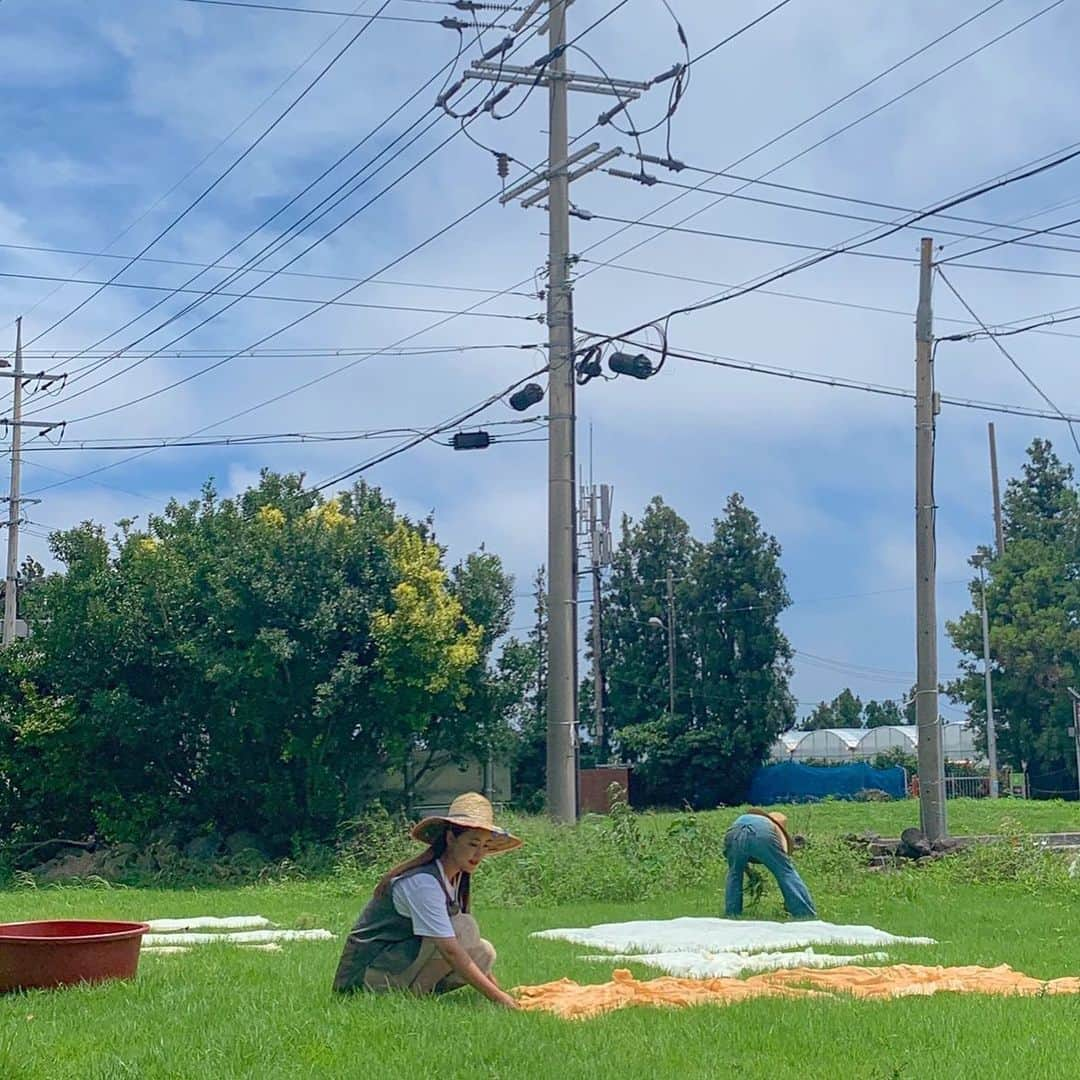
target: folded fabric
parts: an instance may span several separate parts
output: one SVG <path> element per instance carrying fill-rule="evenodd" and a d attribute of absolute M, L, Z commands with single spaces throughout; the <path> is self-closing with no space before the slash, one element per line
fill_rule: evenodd
<path fill-rule="evenodd" d="M 801 967 L 754 976 L 747 979 L 691 979 L 668 977 L 639 981 L 627 970 L 614 970 L 611 983 L 584 986 L 566 978 L 538 986 L 526 986 L 515 989 L 522 1009 L 549 1012 L 566 1019 L 584 1019 L 629 1006 L 646 1005 L 677 1007 L 707 1004 L 730 1004 L 756 997 L 823 997 L 841 993 L 864 999 L 884 999 L 948 992 L 1030 996 L 1046 994 L 1080 994 L 1080 978 L 1037 979 L 1012 970 L 1007 964 L 992 968 L 974 967 L 934 967 L 902 964 L 885 967 L 848 966 L 825 971 Z"/>
<path fill-rule="evenodd" d="M 182 931 L 215 930 L 230 930 L 234 931 L 269 928 L 274 925 L 271 921 L 261 916 L 248 916 L 216 917 L 205 916 L 185 918 L 147 920 L 151 933 L 169 933 Z"/>

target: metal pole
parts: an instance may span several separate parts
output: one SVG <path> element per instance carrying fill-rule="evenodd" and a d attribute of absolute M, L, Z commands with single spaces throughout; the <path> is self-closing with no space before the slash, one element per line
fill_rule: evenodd
<path fill-rule="evenodd" d="M 979 562 L 984 664 L 987 722 L 987 748 L 990 776 L 990 798 L 999 798 L 999 780 L 997 768 L 996 730 L 993 703 L 988 609 L 986 595 L 986 584 L 983 561 Z"/>
<path fill-rule="evenodd" d="M 21 457 L 23 366 L 20 316 L 16 321 L 16 344 L 14 374 L 14 389 L 8 527 L 8 541 L 2 637 L 2 645 L 6 647 L 14 641 L 17 612 L 17 584 L 19 537 Z"/>
<path fill-rule="evenodd" d="M 1073 723 L 1072 732 L 1074 740 L 1077 763 L 1078 781 L 1078 794 L 1080 794 L 1080 694 L 1074 688 L 1069 688 L 1069 694 L 1072 699 L 1073 709 Z"/>
<path fill-rule="evenodd" d="M 932 308 L 933 240 L 925 236 L 921 242 L 919 297 L 916 319 L 916 520 L 917 664 L 916 715 L 918 730 L 918 766 L 922 831 L 931 841 L 945 838 L 947 830 L 943 785 L 941 736 L 938 709 L 938 689 L 934 475 L 934 445 L 936 402 L 934 394 Z"/>
<path fill-rule="evenodd" d="M 669 717 L 674 721 L 676 708 L 675 695 L 676 659 L 675 650 L 675 625 L 674 586 L 673 572 L 669 569 L 666 580 L 667 584 L 667 598 L 668 616 L 667 620 L 668 640 L 669 694 Z"/>
<path fill-rule="evenodd" d="M 565 0 L 549 0 L 549 49 L 553 56 L 546 70 L 549 81 L 549 281 L 547 309 L 549 332 L 549 640 L 549 672 L 547 730 L 547 811 L 556 822 L 576 821 L 574 732 L 576 723 L 576 584 L 575 475 L 575 382 L 573 364 L 573 323 L 569 266 L 568 132 L 565 44 L 566 39 Z"/>
<path fill-rule="evenodd" d="M 996 544 L 996 555 L 1000 556 L 1005 549 L 998 469 L 995 428 L 994 423 L 989 422 L 988 430 L 993 502 Z"/>
<path fill-rule="evenodd" d="M 603 706 L 604 708 L 604 693 L 602 663 L 602 604 L 600 567 L 594 556 L 593 573 L 593 615 L 592 638 L 594 697 L 594 734 L 597 741 L 599 758 L 602 763 L 606 759 Z"/>

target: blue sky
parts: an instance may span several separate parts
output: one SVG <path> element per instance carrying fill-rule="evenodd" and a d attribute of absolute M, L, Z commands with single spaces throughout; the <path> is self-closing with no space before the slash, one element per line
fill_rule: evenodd
<path fill-rule="evenodd" d="M 356 19 L 154 0 L 1 0 L 0 112 L 6 139 L 0 202 L 0 272 L 104 280 L 124 263 L 11 246 L 132 254 L 147 244 L 263 130 L 360 27 Z M 782 544 L 793 604 L 783 623 L 798 651 L 794 691 L 805 708 L 849 685 L 864 697 L 901 696 L 914 679 L 913 410 L 909 401 L 672 361 L 654 381 L 593 382 L 579 395 L 583 447 L 592 425 L 596 479 L 615 485 L 616 512 L 634 515 L 658 492 L 704 536 L 730 491 L 740 490 Z M 536 353 L 511 347 L 543 340 L 532 284 L 477 309 L 511 318 L 461 317 L 415 338 L 413 346 L 508 346 L 427 356 L 379 355 L 227 424 L 222 420 L 356 358 L 243 356 L 181 387 L 96 419 L 79 418 L 160 389 L 213 359 L 164 353 L 77 397 L 134 358 L 118 358 L 54 397 L 30 399 L 40 418 L 73 420 L 65 440 L 184 435 L 205 427 L 235 433 L 429 426 L 476 403 L 539 365 Z M 1079 84 L 1074 53 L 1080 18 L 1068 1 L 768 177 L 775 182 L 919 208 L 1075 142 Z M 672 154 L 695 166 L 721 170 L 988 5 L 796 0 L 698 65 L 672 131 Z M 673 347 L 910 388 L 918 229 L 874 246 L 898 261 L 843 257 L 796 275 L 764 291 L 672 323 Z M 296 109 L 148 257 L 211 264 L 375 126 L 454 55 L 458 35 L 435 25 L 375 22 Z M 264 465 L 325 480 L 388 444 L 163 450 L 90 477 L 45 488 L 125 455 L 27 451 L 24 490 L 41 489 L 24 550 L 46 559 L 45 529 L 146 514 L 173 497 L 192 497 L 209 475 L 226 494 L 248 485 Z M 526 584 L 544 556 L 546 447 L 524 442 L 466 456 L 429 444 L 369 473 L 411 514 L 434 510 L 440 535 L 455 557 L 486 543 Z M 610 240 L 616 224 L 574 220 L 572 248 L 583 254 L 575 303 L 579 327 L 609 333 L 717 292 L 717 287 L 648 276 L 640 269 L 734 284 L 789 262 L 798 252 L 775 246 L 635 228 Z M 353 302 L 453 311 L 532 277 L 547 257 L 544 213 L 493 204 L 351 295 Z M 459 137 L 293 267 L 298 274 L 366 278 L 499 188 L 492 156 Z M 1017 473 L 1031 438 L 1049 435 L 1066 461 L 1077 461 L 1063 424 L 945 408 L 938 425 L 939 611 L 943 623 L 966 606 L 967 554 L 992 537 L 985 421 L 996 419 L 1003 477 Z M 755 178 L 1049 6 L 1004 0 L 943 42 L 734 170 Z M 681 58 L 672 23 L 659 0 L 631 0 L 579 43 L 614 76 L 647 79 Z M 1000 323 L 1077 304 L 1075 279 L 955 268 L 949 277 L 984 321 Z M 381 348 L 438 320 L 415 311 L 331 306 L 268 344 L 280 348 Z M 111 287 L 29 348 L 27 366 L 75 370 L 89 358 L 68 359 L 156 304 L 163 294 Z M 860 223 L 728 199 L 687 223 L 693 228 L 827 247 L 859 233 Z M 1040 407 L 1040 399 L 989 343 L 941 345 L 936 376 L 942 394 Z M 959 208 L 964 216 L 1042 228 L 1071 219 L 1080 164 L 1070 164 Z M 258 341 L 309 308 L 294 302 L 246 299 L 182 341 L 182 347 L 228 354 Z M 1080 412 L 1080 372 L 1066 328 L 1011 339 L 1012 352 L 1064 411 Z M 8 349 L 19 313 L 29 342 L 94 290 L 6 278 L 0 294 L 0 328 Z M 637 220 L 679 192 L 594 174 L 574 184 L 574 203 L 598 215 Z M 482 143 L 534 164 L 546 154 L 544 95 L 535 93 L 509 121 L 481 120 L 471 130 Z M 697 54 L 770 5 L 672 0 Z M 1053 273 L 1080 273 L 1077 252 L 1011 245 L 974 261 Z M 447 118 L 325 221 L 333 226 L 455 130 Z M 282 274 L 263 291 L 316 301 L 344 288 L 342 281 Z M 350 159 L 351 172 L 432 106 L 431 88 Z M 141 259 L 119 280 L 173 288 L 196 271 Z M 127 346 L 191 298 L 174 298 L 102 347 Z M 746 193 L 873 217 L 881 212 L 759 187 Z M 964 312 L 940 284 L 935 297 L 939 334 L 963 329 Z M 612 0 L 578 0 L 568 12 L 571 37 L 613 6 Z M 586 130 L 608 101 L 572 94 L 571 132 Z M 411 0 L 392 0 L 385 13 L 434 20 L 454 10 Z M 217 299 L 139 346 L 157 348 L 225 303 Z M 692 193 L 651 220 L 672 224 L 716 198 Z M 633 107 L 640 128 L 663 113 L 657 90 Z M 345 178 L 340 169 L 297 206 L 303 212 Z M 926 230 L 952 255 L 979 245 Z M 273 237 L 264 231 L 227 260 L 231 266 Z M 606 147 L 633 143 L 609 128 L 595 137 Z M 547 50 L 534 38 L 517 58 L 526 64 Z M 593 71 L 591 58 L 572 50 L 570 67 Z M 983 227 L 952 221 L 938 227 L 979 234 Z M 941 671 L 957 667 L 943 635 Z M 647 152 L 664 153 L 661 133 L 646 138 Z M 303 248 L 293 242 L 270 268 Z M 213 269 L 194 288 L 222 279 Z M 354 8 L 302 0 L 296 6 Z"/>

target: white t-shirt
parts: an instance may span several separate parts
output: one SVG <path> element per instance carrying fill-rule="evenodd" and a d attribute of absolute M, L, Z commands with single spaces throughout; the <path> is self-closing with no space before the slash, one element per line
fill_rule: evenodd
<path fill-rule="evenodd" d="M 419 874 L 403 879 L 394 879 L 391 885 L 391 893 L 394 907 L 398 914 L 411 919 L 414 933 L 419 937 L 442 938 L 456 937 L 453 925 L 447 911 L 447 893 L 452 899 L 457 900 L 457 887 L 461 879 L 451 888 L 441 862 L 435 862 L 443 884 L 427 873 Z"/>

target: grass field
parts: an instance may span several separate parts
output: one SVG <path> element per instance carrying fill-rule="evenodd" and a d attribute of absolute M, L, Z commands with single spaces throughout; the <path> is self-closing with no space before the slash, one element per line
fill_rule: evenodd
<path fill-rule="evenodd" d="M 550 1077 L 625 1080 L 650 1077 L 873 1078 L 1000 1076 L 1076 1078 L 1075 1034 L 1080 1024 L 1080 998 L 992 999 L 952 995 L 889 1002 L 758 1000 L 724 1008 L 629 1010 L 573 1025 L 542 1014 L 506 1014 L 468 990 L 439 1001 L 365 997 L 337 1000 L 328 991 L 341 943 L 294 943 L 278 954 L 247 953 L 216 945 L 179 956 L 143 957 L 136 982 L 56 992 L 15 994 L 0 999 L 0 1076 L 7 1080 L 92 1080 L 202 1078 Z M 1030 854 L 1011 864 L 1003 853 L 963 870 L 939 866 L 889 875 L 865 874 L 826 843 L 830 835 L 868 828 L 886 836 L 911 823 L 911 804 L 825 805 L 789 808 L 793 825 L 813 838 L 803 865 L 823 918 L 936 937 L 939 946 L 894 949 L 896 961 L 950 964 L 1008 964 L 1041 978 L 1080 973 L 1080 881 L 1061 873 L 1060 858 Z M 325 880 L 210 890 L 154 890 L 95 887 L 16 888 L 0 894 L 0 921 L 49 917 L 131 917 L 261 914 L 284 926 L 318 925 L 342 934 L 365 899 L 365 881 L 339 875 Z M 627 919 L 719 914 L 722 861 L 718 850 L 704 886 L 668 896 L 662 884 L 639 902 L 485 904 L 484 871 L 476 881 L 476 912 L 500 956 L 498 971 L 503 985 L 537 983 L 565 976 L 593 982 L 610 978 L 610 966 L 579 961 L 577 946 L 528 939 L 531 930 Z M 1032 831 L 1079 829 L 1080 807 L 1064 805 L 959 803 L 950 804 L 953 831 L 991 832 L 1005 809 Z M 772 884 L 753 916 L 777 917 L 778 898 Z M 664 816 L 642 819 L 642 829 L 666 827 Z M 720 828 L 733 810 L 702 816 Z M 497 874 L 512 874 L 509 855 Z M 558 857 L 549 840 L 545 857 Z"/>

